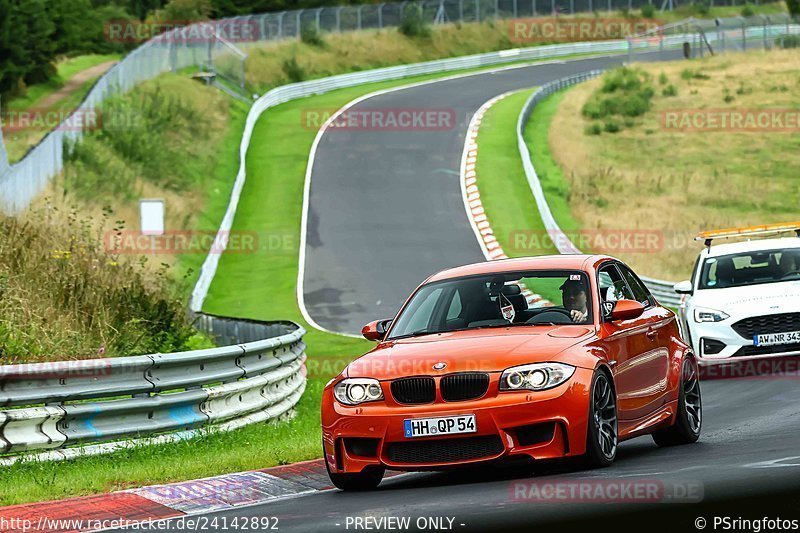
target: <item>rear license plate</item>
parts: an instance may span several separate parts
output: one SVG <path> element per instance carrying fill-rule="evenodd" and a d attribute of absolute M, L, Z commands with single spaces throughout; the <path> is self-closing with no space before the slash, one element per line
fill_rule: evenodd
<path fill-rule="evenodd" d="M 800 331 L 795 331 L 793 332 L 789 332 L 765 334 L 754 335 L 754 346 L 768 346 L 800 343 Z"/>
<path fill-rule="evenodd" d="M 446 435 L 476 432 L 475 415 L 462 415 L 460 416 L 454 416 L 434 418 L 424 418 L 408 419 L 404 420 L 404 436 L 408 438 L 441 435 Z"/>

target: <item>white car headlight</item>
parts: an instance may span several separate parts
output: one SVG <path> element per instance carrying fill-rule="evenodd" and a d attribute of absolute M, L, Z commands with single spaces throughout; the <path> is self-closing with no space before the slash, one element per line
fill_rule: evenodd
<path fill-rule="evenodd" d="M 348 405 L 357 405 L 362 403 L 380 400 L 384 398 L 380 384 L 377 379 L 367 378 L 350 378 L 340 381 L 334 388 L 334 395 L 339 402 Z"/>
<path fill-rule="evenodd" d="M 696 308 L 694 311 L 694 318 L 696 322 L 719 322 L 729 318 L 729 315 L 721 311 L 713 309 L 703 308 Z"/>
<path fill-rule="evenodd" d="M 573 374 L 575 370 L 573 366 L 561 363 L 535 363 L 510 368 L 504 371 L 501 377 L 500 386 L 500 391 L 521 390 L 545 390 L 561 384 L 568 380 Z"/>

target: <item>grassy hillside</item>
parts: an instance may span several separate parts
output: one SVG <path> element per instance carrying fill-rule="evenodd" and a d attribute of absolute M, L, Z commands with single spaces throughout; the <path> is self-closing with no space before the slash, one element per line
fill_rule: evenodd
<path fill-rule="evenodd" d="M 319 40 L 313 39 L 306 42 L 291 40 L 248 46 L 247 81 L 249 85 L 261 91 L 290 82 L 316 78 L 347 72 L 500 50 L 546 43 L 515 44 L 510 38 L 509 20 L 489 21 L 481 23 L 460 23 L 429 26 L 427 35 L 409 37 L 399 32 L 397 28 L 321 35 Z M 687 5 L 670 12 L 655 12 L 653 17 L 664 22 L 681 20 L 692 16 L 697 18 L 734 17 L 742 13 L 743 7 L 716 7 L 706 10 Z M 641 18 L 642 14 L 638 9 L 630 12 L 615 11 L 611 12 L 579 13 L 574 17 Z M 781 2 L 747 6 L 750 12 L 768 14 L 785 12 L 785 4 Z M 561 15 L 561 18 L 571 18 L 573 15 Z"/>
<path fill-rule="evenodd" d="M 720 123 L 708 130 L 676 128 L 690 116 L 708 117 L 708 111 L 753 113 L 763 109 L 796 114 L 800 106 L 800 50 L 788 50 L 720 56 L 691 62 L 684 61 L 636 66 L 638 76 L 643 80 L 641 91 L 653 93 L 650 102 L 638 117 L 630 108 L 595 120 L 586 116 L 595 114 L 598 106 L 614 108 L 619 92 L 603 92 L 613 74 L 570 89 L 551 121 L 548 147 L 566 179 L 570 211 L 582 228 L 634 231 L 663 230 L 664 243 L 661 248 L 642 253 L 618 253 L 648 275 L 674 279 L 687 277 L 700 245 L 688 239 L 699 230 L 753 224 L 796 220 L 800 183 L 796 171 L 800 164 L 800 154 L 796 127 L 787 131 L 771 127 L 741 132 Z"/>

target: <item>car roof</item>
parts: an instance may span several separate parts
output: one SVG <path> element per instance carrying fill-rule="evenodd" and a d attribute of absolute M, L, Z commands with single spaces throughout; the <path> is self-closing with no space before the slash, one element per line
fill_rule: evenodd
<path fill-rule="evenodd" d="M 752 251 L 759 251 L 786 248 L 800 248 L 800 238 L 796 237 L 785 237 L 783 238 L 762 239 L 720 244 L 712 244 L 710 248 L 704 249 L 701 255 L 704 257 L 715 257 Z"/>
<path fill-rule="evenodd" d="M 571 254 L 564 254 L 560 255 L 549 255 L 508 259 L 480 262 L 443 270 L 429 277 L 425 283 L 429 282 L 475 275 L 501 273 L 528 270 L 587 270 L 602 261 L 615 258 L 603 255 Z"/>

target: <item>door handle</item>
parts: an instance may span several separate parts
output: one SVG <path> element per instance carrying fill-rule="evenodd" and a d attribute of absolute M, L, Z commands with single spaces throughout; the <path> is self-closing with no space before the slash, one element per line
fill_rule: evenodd
<path fill-rule="evenodd" d="M 646 336 L 651 340 L 655 340 L 657 335 L 657 331 L 653 329 L 649 329 L 646 333 Z"/>

